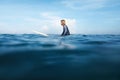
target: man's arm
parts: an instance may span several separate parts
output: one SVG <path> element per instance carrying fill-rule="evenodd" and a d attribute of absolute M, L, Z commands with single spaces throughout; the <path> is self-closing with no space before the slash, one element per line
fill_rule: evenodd
<path fill-rule="evenodd" d="M 63 31 L 61 35 L 62 36 L 64 36 L 65 32 L 65 30 L 63 26 Z"/>
<path fill-rule="evenodd" d="M 66 25 L 64 28 L 64 35 L 66 35 L 68 30 Z"/>

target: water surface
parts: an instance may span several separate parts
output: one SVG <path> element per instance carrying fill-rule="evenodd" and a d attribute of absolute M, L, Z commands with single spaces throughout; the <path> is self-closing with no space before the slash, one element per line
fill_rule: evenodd
<path fill-rule="evenodd" d="M 51 35 L 48 37 L 43 37 L 39 35 L 33 34 L 24 34 L 20 35 L 8 34 L 1 34 L 0 37 L 0 80 L 120 80 L 120 35 L 72 35 L 64 37 L 60 37 L 59 35 Z"/>

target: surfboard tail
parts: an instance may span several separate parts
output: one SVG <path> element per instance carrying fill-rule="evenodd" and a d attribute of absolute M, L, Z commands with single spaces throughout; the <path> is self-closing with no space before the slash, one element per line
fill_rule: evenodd
<path fill-rule="evenodd" d="M 33 31 L 33 32 L 42 36 L 48 37 L 48 35 L 44 33 L 34 30 Z"/>

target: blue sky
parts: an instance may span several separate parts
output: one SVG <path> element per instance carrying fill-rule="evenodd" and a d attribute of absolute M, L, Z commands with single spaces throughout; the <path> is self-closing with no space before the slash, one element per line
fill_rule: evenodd
<path fill-rule="evenodd" d="M 67 25 L 68 25 L 71 32 L 71 33 L 84 34 L 120 34 L 120 0 L 0 0 L 0 33 L 11 33 L 15 34 L 24 33 L 33 33 L 32 30 L 36 30 L 49 34 L 61 34 L 62 30 L 62 26 L 61 28 L 60 21 L 61 19 L 65 19 L 67 21 Z"/>

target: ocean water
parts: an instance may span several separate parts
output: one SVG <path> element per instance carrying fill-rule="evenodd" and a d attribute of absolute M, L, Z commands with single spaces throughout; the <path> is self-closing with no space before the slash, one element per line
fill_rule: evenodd
<path fill-rule="evenodd" d="M 120 35 L 73 35 L 62 37 L 58 35 L 52 35 L 52 34 L 48 37 L 43 37 L 39 35 L 35 34 L 15 34 L 17 35 L 11 34 L 0 34 L 0 80 L 120 80 Z"/>

